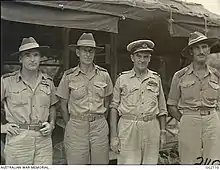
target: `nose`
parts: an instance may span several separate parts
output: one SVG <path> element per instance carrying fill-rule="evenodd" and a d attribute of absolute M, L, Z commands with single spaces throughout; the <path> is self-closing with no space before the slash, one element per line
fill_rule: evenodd
<path fill-rule="evenodd" d="M 142 62 L 146 61 L 145 60 L 143 56 L 141 57 L 140 58 L 141 63 Z"/>
<path fill-rule="evenodd" d="M 34 55 L 30 55 L 30 60 L 33 61 L 35 60 L 35 56 Z"/>
<path fill-rule="evenodd" d="M 200 53 L 203 54 L 205 53 L 205 50 L 204 49 L 200 47 L 199 50 Z"/>

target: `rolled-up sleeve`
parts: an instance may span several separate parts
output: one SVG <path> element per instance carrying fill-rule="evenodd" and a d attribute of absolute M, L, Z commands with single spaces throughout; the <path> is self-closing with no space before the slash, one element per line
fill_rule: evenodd
<path fill-rule="evenodd" d="M 168 115 L 166 104 L 166 102 L 163 89 L 161 81 L 161 78 L 159 81 L 159 93 L 158 102 L 159 112 L 158 116 Z"/>
<path fill-rule="evenodd" d="M 180 98 L 180 94 L 179 81 L 180 80 L 176 74 L 174 74 L 171 85 L 170 91 L 168 97 L 167 103 L 168 105 L 172 105 L 177 106 Z"/>
<path fill-rule="evenodd" d="M 68 100 L 69 96 L 69 85 L 67 77 L 65 73 L 64 73 L 62 78 L 57 89 L 56 94 L 57 96 L 62 98 Z"/>
<path fill-rule="evenodd" d="M 113 96 L 112 101 L 110 105 L 110 108 L 113 108 L 118 109 L 120 102 L 121 98 L 120 85 L 120 76 L 116 81 L 113 91 Z"/>

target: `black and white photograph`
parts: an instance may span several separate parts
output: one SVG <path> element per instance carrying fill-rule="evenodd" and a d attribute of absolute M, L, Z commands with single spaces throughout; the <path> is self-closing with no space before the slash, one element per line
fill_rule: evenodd
<path fill-rule="evenodd" d="M 187 170 L 185 165 L 191 165 L 192 169 L 200 166 L 205 169 L 220 169 L 220 159 L 220 0 L 83 0 L 61 1 L 39 1 L 3 0 L 1 4 L 1 169 L 52 169 L 56 167 L 68 168 L 77 165 L 90 165 L 89 167 L 103 165 L 115 168 L 124 168 L 119 165 L 143 165 L 156 169 L 167 165 L 170 170 L 176 166 Z"/>

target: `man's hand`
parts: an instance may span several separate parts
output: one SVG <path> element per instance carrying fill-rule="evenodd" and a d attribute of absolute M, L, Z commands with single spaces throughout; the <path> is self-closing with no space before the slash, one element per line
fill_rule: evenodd
<path fill-rule="evenodd" d="M 47 136 L 51 134 L 54 128 L 55 127 L 51 124 L 47 122 L 43 122 L 45 123 L 42 123 L 42 129 L 41 127 L 40 131 L 43 136 Z"/>
<path fill-rule="evenodd" d="M 1 133 L 5 133 L 11 136 L 16 135 L 20 134 L 19 133 L 19 126 L 15 124 L 8 123 L 3 125 L 1 123 Z"/>
<path fill-rule="evenodd" d="M 164 147 L 166 143 L 166 130 L 161 130 L 160 135 L 160 148 L 164 148 Z"/>
<path fill-rule="evenodd" d="M 112 137 L 110 140 L 110 146 L 113 152 L 115 152 L 117 155 L 120 151 L 120 141 L 118 137 Z"/>

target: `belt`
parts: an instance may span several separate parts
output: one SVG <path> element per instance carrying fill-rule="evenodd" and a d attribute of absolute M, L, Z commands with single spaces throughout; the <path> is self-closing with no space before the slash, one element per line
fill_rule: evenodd
<path fill-rule="evenodd" d="M 216 109 L 216 108 L 201 107 L 197 107 L 199 108 L 189 109 L 183 109 L 183 115 L 187 114 L 188 116 L 188 114 L 191 115 L 198 115 L 205 116 L 210 115 L 214 113 L 215 113 Z"/>
<path fill-rule="evenodd" d="M 36 124 L 20 124 L 18 125 L 20 129 L 24 129 L 38 131 L 42 128 L 42 125 Z"/>
<path fill-rule="evenodd" d="M 86 114 L 82 115 L 71 115 L 72 120 L 73 119 L 85 121 L 92 122 L 98 119 L 104 118 L 106 116 L 103 114 Z"/>
<path fill-rule="evenodd" d="M 120 116 L 124 119 L 131 120 L 135 120 L 142 121 L 146 122 L 151 121 L 155 119 L 156 119 L 157 115 L 147 115 L 143 117 L 141 117 L 134 115 L 129 115 L 128 114 Z"/>

